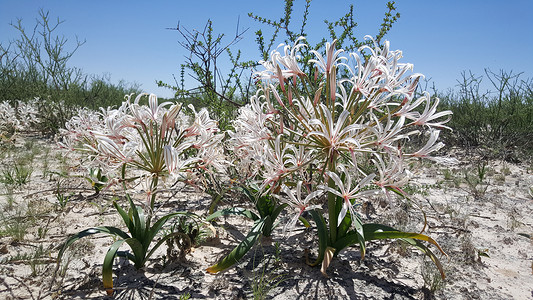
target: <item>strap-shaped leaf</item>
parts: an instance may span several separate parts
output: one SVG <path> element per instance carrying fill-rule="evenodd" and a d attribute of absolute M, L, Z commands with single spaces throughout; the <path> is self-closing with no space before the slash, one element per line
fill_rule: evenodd
<path fill-rule="evenodd" d="M 144 215 L 142 208 L 136 206 L 131 198 L 128 194 L 126 194 L 126 198 L 128 199 L 130 206 L 130 210 L 129 210 L 132 216 L 133 222 L 133 231 L 130 231 L 131 235 L 134 237 L 142 239 L 145 232 L 146 226 Z"/>
<path fill-rule="evenodd" d="M 256 207 L 261 217 L 271 216 L 276 206 L 277 201 L 276 201 L 274 197 L 269 195 L 265 195 L 267 196 L 262 196 L 257 199 L 256 203 Z"/>
<path fill-rule="evenodd" d="M 430 237 L 426 235 L 418 233 L 408 232 L 402 232 L 395 229 L 391 227 L 379 224 L 364 224 L 363 227 L 366 241 L 378 239 L 391 239 L 408 238 L 426 241 L 436 246 L 442 254 L 447 255 L 442 249 L 438 243 Z"/>
<path fill-rule="evenodd" d="M 212 214 L 206 218 L 206 221 L 210 221 L 214 219 L 222 216 L 231 215 L 237 215 L 241 216 L 246 217 L 253 220 L 254 221 L 256 221 L 260 219 L 256 214 L 251 211 L 250 210 L 238 207 L 232 207 L 230 208 L 226 208 L 218 211 Z"/>
<path fill-rule="evenodd" d="M 218 204 L 222 198 L 224 193 L 229 189 L 227 189 L 222 192 L 223 193 L 218 194 L 214 197 L 213 198 L 210 205 L 209 210 L 209 214 L 213 214 Z"/>
<path fill-rule="evenodd" d="M 364 225 L 359 215 L 357 213 L 354 217 L 353 215 L 350 217 L 355 218 L 354 223 L 355 228 L 355 232 L 357 236 L 359 245 L 360 247 L 361 259 L 364 259 L 366 252 L 366 244 L 365 246 L 366 237 L 364 229 Z"/>
<path fill-rule="evenodd" d="M 426 254 L 434 263 L 438 269 L 441 275 L 442 280 L 446 278 L 442 265 L 439 260 L 436 256 L 428 247 L 418 240 L 410 238 L 402 238 L 401 240 L 410 244 L 416 247 L 422 252 Z M 439 250 L 442 251 L 442 248 L 441 250 L 439 246 Z M 437 246 L 438 248 L 438 243 Z"/>
<path fill-rule="evenodd" d="M 122 218 L 128 229 L 130 233 L 135 231 L 134 226 L 134 225 L 129 215 L 119 204 L 114 201 L 113 204 L 113 205 L 119 214 Z"/>
<path fill-rule="evenodd" d="M 351 218 L 349 217 L 345 217 L 341 222 L 338 227 L 337 230 L 337 240 L 338 240 L 344 237 L 350 230 L 352 226 Z M 347 215 L 348 216 L 349 212 Z"/>
<path fill-rule="evenodd" d="M 310 228 L 311 226 L 311 225 L 307 219 L 306 219 L 302 216 L 299 217 L 300 222 L 303 222 L 301 223 L 305 226 L 303 227 Z"/>
<path fill-rule="evenodd" d="M 336 240 L 332 245 L 336 250 L 335 256 L 342 250 L 351 245 L 358 243 L 360 247 L 361 259 L 364 259 L 366 252 L 366 246 L 365 241 L 368 241 L 368 239 L 365 239 L 365 229 L 366 224 L 362 224 L 361 218 L 357 215 L 354 221 L 355 226 L 355 230 L 352 230 L 348 232 L 341 237 Z M 350 218 L 345 218 L 343 222 L 347 219 Z"/>
<path fill-rule="evenodd" d="M 147 246 L 143 245 L 138 239 L 134 238 L 127 238 L 129 239 L 125 239 L 125 241 L 129 246 L 132 250 L 133 254 L 133 260 L 132 260 L 134 263 L 136 268 L 138 269 L 144 266 L 144 264 L 147 258 L 146 255 L 146 250 Z"/>
<path fill-rule="evenodd" d="M 263 219 L 264 224 L 262 232 L 263 236 L 268 237 L 270 237 L 273 229 L 274 224 L 273 223 L 273 219 L 269 216 L 265 216 Z"/>
<path fill-rule="evenodd" d="M 272 221 L 274 221 L 279 215 L 283 210 L 284 209 L 289 205 L 285 203 L 282 204 L 277 206 L 272 212 L 271 217 Z"/>
<path fill-rule="evenodd" d="M 325 254 L 326 248 L 328 247 L 328 243 L 329 239 L 327 226 L 324 219 L 321 214 L 321 213 L 316 210 L 311 210 L 310 213 L 314 220 L 317 225 L 317 228 L 319 240 L 319 249 L 318 256 L 315 262 L 311 264 L 308 265 L 313 266 L 315 266 L 322 262 L 323 259 Z"/>
<path fill-rule="evenodd" d="M 444 271 L 440 262 L 433 252 L 418 240 L 426 241 L 436 246 L 439 251 L 444 255 L 447 256 L 447 255 L 440 246 L 437 242 L 430 237 L 426 235 L 418 233 L 406 232 L 402 232 L 395 229 L 391 227 L 379 224 L 364 224 L 365 237 L 367 241 L 371 240 L 380 239 L 400 239 L 416 247 L 431 258 L 439 270 L 443 279 L 445 278 Z"/>
<path fill-rule="evenodd" d="M 130 236 L 122 230 L 115 227 L 107 226 L 103 226 L 99 227 L 95 227 L 84 230 L 78 233 L 71 236 L 62 244 L 61 249 L 58 255 L 58 260 L 61 260 L 62 256 L 66 250 L 71 244 L 80 239 L 87 236 L 99 233 L 103 233 L 118 236 L 124 239 L 130 238 Z"/>
<path fill-rule="evenodd" d="M 441 253 L 447 256 L 438 243 L 430 237 L 420 233 L 402 232 L 388 226 L 379 224 L 363 224 L 364 237 L 366 241 L 381 239 L 399 239 L 417 248 L 424 253 L 429 256 L 441 273 L 442 278 L 445 278 L 444 270 L 439 260 L 433 252 L 419 240 L 428 242 L 436 246 Z M 337 250 L 337 254 L 341 250 L 349 246 L 359 242 L 359 238 L 355 231 L 350 231 L 347 235 L 332 245 Z"/>
<path fill-rule="evenodd" d="M 226 269 L 230 267 L 239 261 L 252 247 L 258 240 L 261 236 L 261 235 L 265 222 L 264 218 L 260 220 L 256 221 L 254 225 L 251 230 L 243 241 L 238 245 L 224 258 L 221 261 L 207 269 L 208 272 L 213 274 Z"/>
<path fill-rule="evenodd" d="M 241 186 L 239 189 L 243 191 L 246 196 L 247 196 L 249 200 L 255 204 L 256 200 L 256 194 L 259 194 L 259 187 L 256 185 L 252 183 L 248 185 L 250 186 Z"/>
<path fill-rule="evenodd" d="M 102 268 L 102 276 L 104 288 L 105 288 L 108 295 L 111 296 L 113 293 L 113 283 L 112 272 L 113 262 L 115 257 L 118 250 L 125 240 L 119 240 L 112 244 L 107 253 L 104 259 L 104 262 Z"/>
<path fill-rule="evenodd" d="M 154 224 L 150 229 L 150 233 L 148 237 L 148 239 L 150 242 L 154 239 L 157 234 L 161 229 L 166 222 L 170 219 L 179 216 L 185 216 L 198 218 L 199 217 L 195 214 L 187 212 L 175 212 L 166 215 L 157 220 Z"/>

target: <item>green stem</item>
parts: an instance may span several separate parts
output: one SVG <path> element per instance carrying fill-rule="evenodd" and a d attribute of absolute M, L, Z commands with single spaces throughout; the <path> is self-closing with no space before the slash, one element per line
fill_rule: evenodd
<path fill-rule="evenodd" d="M 155 202 L 156 198 L 158 183 L 159 174 L 152 174 L 152 180 L 150 186 L 151 193 L 150 206 L 151 211 L 150 214 L 154 213 L 153 212 Z"/>
<path fill-rule="evenodd" d="M 337 199 L 336 195 L 332 193 L 328 193 L 328 212 L 329 216 L 330 238 L 330 244 L 335 244 L 337 237 L 337 222 L 336 203 Z M 333 152 L 328 158 L 329 162 L 328 165 L 328 170 L 335 173 L 336 165 L 337 153 Z M 334 189 L 336 185 L 332 178 L 328 178 L 328 187 L 332 188 Z"/>

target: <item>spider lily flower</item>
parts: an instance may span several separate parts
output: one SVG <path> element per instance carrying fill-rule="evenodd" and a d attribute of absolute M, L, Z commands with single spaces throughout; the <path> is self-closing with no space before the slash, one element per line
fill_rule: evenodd
<path fill-rule="evenodd" d="M 314 119 L 309 121 L 309 125 L 312 125 L 315 130 L 309 133 L 309 138 L 314 137 L 316 141 L 313 142 L 324 152 L 330 156 L 342 146 L 345 145 L 346 140 L 352 138 L 354 134 L 354 131 L 360 128 L 360 124 L 348 124 L 347 120 L 349 116 L 349 112 L 345 110 L 340 114 L 336 122 L 333 118 L 332 113 L 324 104 L 320 104 L 320 109 L 322 113 L 321 119 Z"/>
<path fill-rule="evenodd" d="M 285 68 L 282 72 L 284 78 L 289 78 L 293 76 L 303 76 L 306 74 L 300 69 L 298 61 L 301 57 L 295 53 L 300 50 L 300 48 L 306 47 L 308 45 L 299 42 L 306 39 L 303 37 L 299 37 L 295 42 L 293 46 L 285 45 L 284 50 L 285 55 L 281 56 L 278 52 L 274 54 L 273 59 Z"/>
<path fill-rule="evenodd" d="M 363 64 L 362 60 L 357 53 L 351 53 L 348 55 L 354 59 L 356 64 L 355 68 L 357 72 L 352 68 L 348 66 L 348 70 L 352 76 L 351 78 L 345 80 L 352 80 L 352 92 L 360 93 L 365 97 L 369 96 L 371 92 L 379 86 L 379 78 L 372 78 L 371 75 L 376 68 L 378 61 L 375 57 L 371 57 L 367 60 L 366 64 Z"/>
<path fill-rule="evenodd" d="M 27 129 L 31 126 L 38 123 L 40 121 L 38 109 L 37 102 L 40 98 L 37 98 L 27 101 L 28 102 L 18 101 L 18 105 L 17 109 L 18 119 L 22 128 Z"/>
<path fill-rule="evenodd" d="M 410 154 L 405 154 L 406 157 L 412 157 L 423 158 L 427 159 L 443 164 L 455 164 L 459 161 L 453 158 L 439 157 L 433 157 L 428 154 L 435 152 L 439 150 L 444 147 L 444 143 L 440 142 L 436 143 L 439 137 L 440 131 L 438 130 L 431 129 L 429 133 L 429 138 L 426 144 L 422 148 L 415 152 Z"/>
<path fill-rule="evenodd" d="M 323 73 L 327 74 L 331 74 L 332 68 L 336 63 L 342 60 L 347 60 L 347 57 L 338 56 L 344 51 L 343 49 L 335 50 L 337 40 L 335 40 L 330 44 L 328 41 L 326 44 L 326 59 L 318 52 L 315 50 L 310 50 L 317 58 L 309 60 L 309 63 L 315 63 L 317 67 L 323 70 Z"/>
<path fill-rule="evenodd" d="M 20 129 L 20 122 L 17 117 L 16 114 L 16 110 L 11 105 L 8 101 L 4 101 L 0 103 L 0 129 L 2 129 L 2 127 L 9 128 Z"/>
<path fill-rule="evenodd" d="M 183 142 L 177 149 L 167 144 L 164 148 L 164 156 L 165 164 L 169 173 L 169 174 L 173 174 L 177 173 L 181 171 L 189 165 L 198 161 L 198 158 L 190 158 L 184 160 L 180 159 L 180 154 L 191 145 Z"/>
<path fill-rule="evenodd" d="M 173 105 L 169 102 L 158 103 L 156 95 L 140 94 L 132 101 L 133 94 L 125 96 L 125 100 L 118 109 L 102 109 L 100 114 L 91 114 L 81 111 L 67 123 L 66 130 L 61 130 L 62 139 L 60 145 L 76 150 L 88 152 L 93 160 L 92 164 L 100 165 L 105 173 L 116 173 L 119 166 L 125 165 L 143 173 L 147 173 L 154 181 L 154 188 L 157 188 L 157 178 L 167 176 L 167 169 L 174 179 L 181 178 L 173 175 L 182 174 L 183 170 L 194 169 L 200 167 L 206 169 L 214 167 L 221 168 L 218 159 L 223 159 L 223 153 L 219 150 L 212 151 L 208 148 L 219 148 L 223 137 L 219 132 L 216 121 L 210 119 L 206 109 L 197 112 L 193 109 L 195 116 L 194 124 L 190 124 L 189 119 L 180 112 L 180 105 Z M 140 98 L 148 95 L 148 105 L 140 105 Z M 82 148 L 74 149 L 77 144 L 83 144 Z M 193 133 L 188 137 L 185 133 Z"/>
<path fill-rule="evenodd" d="M 371 126 L 367 127 L 369 131 L 373 133 L 373 136 L 368 136 L 373 139 L 371 139 L 371 143 L 378 147 L 378 149 L 386 149 L 390 150 L 395 148 L 394 144 L 398 141 L 404 139 L 408 139 L 410 135 L 417 133 L 419 132 L 417 130 L 406 133 L 403 133 L 404 131 L 405 118 L 403 116 L 395 120 L 391 119 L 390 115 L 387 115 L 387 118 L 385 126 L 378 120 L 377 116 L 371 115 L 374 120 L 375 126 Z"/>
<path fill-rule="evenodd" d="M 426 101 L 426 105 L 424 111 L 420 115 L 413 123 L 413 125 L 417 125 L 421 126 L 426 125 L 431 127 L 444 128 L 451 130 L 452 129 L 444 124 L 451 120 L 452 111 L 445 111 L 437 112 L 437 107 L 439 103 L 439 99 L 435 98 L 432 106 L 431 101 L 428 93 L 426 92 L 424 99 Z M 449 116 L 444 120 L 436 122 L 430 122 L 445 116 Z"/>
<path fill-rule="evenodd" d="M 154 121 L 158 120 L 159 119 L 159 115 L 163 108 L 167 106 L 173 104 L 170 102 L 164 102 L 160 104 L 158 104 L 157 96 L 154 94 L 149 94 L 149 97 L 148 102 L 149 106 L 150 118 Z"/>
<path fill-rule="evenodd" d="M 104 118 L 104 122 L 106 127 L 106 136 L 116 141 L 122 140 L 126 139 L 124 135 L 124 130 L 125 126 L 124 117 L 121 115 L 116 111 L 115 112 L 111 112 L 110 115 L 109 115 Z"/>
<path fill-rule="evenodd" d="M 198 157 L 195 162 L 199 162 L 199 168 L 204 170 L 208 170 L 212 168 L 217 171 L 222 173 L 226 172 L 228 163 L 225 158 L 222 147 L 207 147 L 202 149 L 198 155 Z"/>
<path fill-rule="evenodd" d="M 305 149 L 307 148 L 303 145 L 298 145 L 298 150 L 296 150 L 294 146 L 290 145 L 289 149 L 291 150 L 289 154 L 287 156 L 286 164 L 292 167 L 289 168 L 293 170 L 298 170 L 300 169 L 305 165 L 312 160 L 313 152 L 314 154 L 314 149 Z"/>
<path fill-rule="evenodd" d="M 414 110 L 419 106 L 425 101 L 427 101 L 426 97 L 429 95 L 425 95 L 421 97 L 420 97 L 414 101 L 410 100 L 408 97 L 404 98 L 403 102 L 399 104 L 400 108 L 394 114 L 394 116 L 401 116 L 411 120 L 416 120 L 420 118 L 420 114 L 418 111 Z"/>
<path fill-rule="evenodd" d="M 426 144 L 422 148 L 415 152 L 411 154 L 407 154 L 407 156 L 418 157 L 428 157 L 430 153 L 440 150 L 444 145 L 445 144 L 441 142 L 437 143 L 436 142 L 439 136 L 440 132 L 439 130 L 431 130 L 429 134 L 430 137 Z"/>
<path fill-rule="evenodd" d="M 339 169 L 344 175 L 345 180 L 343 181 L 336 172 L 326 171 L 326 173 L 335 183 L 337 190 L 328 186 L 322 185 L 319 187 L 323 190 L 334 194 L 340 197 L 344 200 L 343 205 L 339 214 L 337 226 L 339 226 L 349 210 L 352 217 L 356 215 L 352 202 L 353 198 L 357 204 L 357 200 L 364 196 L 375 194 L 376 190 L 370 190 L 362 191 L 361 189 L 371 182 L 375 176 L 375 174 L 371 174 L 362 179 L 352 190 L 352 177 L 343 165 L 339 165 Z M 355 221 L 355 218 L 352 218 L 352 225 Z"/>
<path fill-rule="evenodd" d="M 296 188 L 296 196 L 293 191 L 285 185 L 282 186 L 282 192 L 286 194 L 288 198 L 283 197 L 279 197 L 281 202 L 289 205 L 296 212 L 284 226 L 283 229 L 283 234 L 287 234 L 288 231 L 294 228 L 300 216 L 307 210 L 310 210 L 321 207 L 318 205 L 311 205 L 310 202 L 313 199 L 318 197 L 324 193 L 323 189 L 308 193 L 304 199 L 302 199 L 302 181 L 298 181 Z"/>
<path fill-rule="evenodd" d="M 271 59 L 267 61 L 262 60 L 258 62 L 266 69 L 264 71 L 254 72 L 254 77 L 263 80 L 268 80 L 280 83 L 282 90 L 285 90 L 284 85 L 284 80 L 294 76 L 305 76 L 305 73 L 300 69 L 298 61 L 301 57 L 295 53 L 301 48 L 308 45 L 299 42 L 305 39 L 304 37 L 299 37 L 292 46 L 280 44 L 278 47 L 284 46 L 284 56 L 281 55 L 277 49 L 272 51 L 270 55 Z"/>
<path fill-rule="evenodd" d="M 181 105 L 179 104 L 180 105 L 173 104 L 165 114 L 163 115 L 162 128 L 165 132 L 170 129 L 175 129 L 177 125 L 176 122 L 179 121 L 180 114 L 181 110 Z M 178 122 L 178 126 L 180 125 Z M 164 134 L 161 135 L 164 136 Z"/>
<path fill-rule="evenodd" d="M 272 134 L 270 130 L 266 125 L 267 122 L 275 116 L 272 114 L 264 114 L 263 109 L 264 105 L 255 105 L 259 103 L 256 98 L 252 97 L 251 103 L 239 109 L 239 116 L 233 122 L 234 131 L 228 131 L 228 133 L 231 137 L 231 143 L 235 151 L 242 148 L 248 148 L 257 143 L 261 143 L 264 141 L 272 139 Z"/>
<path fill-rule="evenodd" d="M 405 195 L 405 192 L 401 188 L 406 185 L 413 175 L 409 170 L 405 169 L 404 161 L 401 156 L 395 155 L 390 155 L 387 163 L 386 164 L 381 155 L 374 153 L 375 159 L 372 159 L 373 163 L 377 168 L 379 176 L 380 177 L 372 182 L 383 190 L 382 191 L 390 201 L 389 191 L 386 189 L 390 188 L 396 190 Z"/>
<path fill-rule="evenodd" d="M 164 156 L 165 164 L 169 173 L 174 173 L 174 171 L 178 169 L 179 171 L 181 164 L 179 158 L 180 151 L 167 144 L 164 148 Z"/>
<path fill-rule="evenodd" d="M 199 135 L 199 136 L 196 137 L 196 141 L 193 143 L 193 147 L 197 149 L 199 149 L 212 148 L 221 143 L 222 139 L 224 138 L 224 134 L 214 134 L 205 130 L 202 130 Z"/>
<path fill-rule="evenodd" d="M 230 136 L 230 142 L 237 157 L 235 165 L 250 170 L 265 187 L 279 185 L 281 179 L 290 177 L 293 182 L 314 180 L 314 184 L 323 183 L 324 177 L 335 177 L 323 171 L 340 164 L 354 169 L 353 173 L 366 177 L 367 171 L 362 170 L 360 166 L 369 163 L 380 173 L 376 183 L 384 187 L 400 186 L 409 178 L 405 160 L 418 157 L 440 160 L 426 155 L 442 146 L 434 132 L 430 134 L 428 143 L 420 150 L 405 154 L 402 145 L 408 143 L 411 135 L 431 131 L 435 128 L 447 128 L 444 124 L 449 120 L 450 112 L 440 112 L 436 110 L 438 101 L 431 101 L 428 94 L 414 100 L 414 93 L 422 74 L 411 74 L 413 65 L 401 62 L 402 52 L 390 50 L 388 41 L 381 46 L 374 41 L 373 45 L 361 47 L 358 53 L 343 54 L 342 49 L 337 50 L 335 41 L 326 45 L 325 57 L 313 50 L 315 58 L 307 61 L 327 76 L 316 77 L 318 85 L 308 83 L 305 77 L 293 76 L 301 70 L 297 56 L 296 45 L 284 48 L 285 55 L 273 50 L 265 71 L 285 85 L 289 76 L 293 82 L 289 87 L 277 86 L 270 82 L 263 82 L 257 93 L 250 100 L 250 104 L 240 109 Z M 360 51 L 369 51 L 370 57 L 363 59 Z M 280 145 L 286 145 L 284 151 L 275 149 Z M 334 168 L 337 175 L 344 173 L 339 169 Z"/>
<path fill-rule="evenodd" d="M 104 136 L 97 136 L 98 146 L 98 150 L 100 154 L 111 159 L 113 161 L 119 163 L 128 163 L 133 161 L 132 155 L 136 152 L 136 143 L 132 142 L 124 143 L 121 147 L 115 143 L 112 139 Z"/>
<path fill-rule="evenodd" d="M 201 135 L 203 131 L 211 132 L 214 133 L 218 132 L 218 126 L 217 122 L 211 119 L 208 112 L 205 108 L 201 109 L 200 112 L 196 112 L 193 105 L 189 105 L 189 107 L 193 112 L 195 114 L 195 118 L 193 123 L 190 127 L 185 130 L 186 132 L 185 137 Z"/>
<path fill-rule="evenodd" d="M 264 179 L 262 184 L 260 188 L 261 191 L 266 192 L 274 189 L 280 181 L 284 175 L 290 172 L 286 165 L 286 161 L 288 157 L 287 152 L 286 154 L 287 149 L 285 145 L 281 145 L 281 139 L 283 135 L 279 134 L 274 142 L 274 147 L 273 152 L 270 148 L 266 148 L 264 152 L 266 156 L 264 160 L 264 175 L 263 173 Z M 270 187 L 265 190 L 268 185 Z"/>

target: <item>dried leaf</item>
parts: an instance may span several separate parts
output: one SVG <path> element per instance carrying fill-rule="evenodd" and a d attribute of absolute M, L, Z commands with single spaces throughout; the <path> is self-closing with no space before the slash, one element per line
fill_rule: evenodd
<path fill-rule="evenodd" d="M 331 262 L 333 258 L 334 253 L 337 250 L 331 247 L 327 247 L 325 251 L 324 258 L 322 262 L 321 273 L 326 277 L 328 277 L 326 272 L 328 267 Z"/>

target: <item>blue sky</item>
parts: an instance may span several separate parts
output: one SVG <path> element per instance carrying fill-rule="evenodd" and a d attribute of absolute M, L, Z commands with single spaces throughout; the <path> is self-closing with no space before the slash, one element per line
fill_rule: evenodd
<path fill-rule="evenodd" d="M 17 32 L 8 24 L 22 18 L 27 30 L 31 29 L 40 9 L 48 10 L 53 19 L 59 18 L 65 21 L 58 30 L 74 44 L 76 35 L 86 42 L 71 59 L 71 66 L 82 68 L 84 72 L 97 75 L 110 74 L 113 82 L 121 80 L 140 83 L 143 90 L 167 97 L 172 94 L 171 90 L 156 87 L 155 80 L 173 83 L 172 74 L 179 75 L 179 67 L 187 53 L 178 45 L 179 33 L 165 28 L 176 26 L 178 22 L 189 29 L 202 29 L 208 19 L 213 20 L 215 31 L 230 36 L 235 33 L 238 19 L 240 29 L 250 28 L 236 48 L 242 49 L 248 59 L 259 60 L 254 33 L 259 28 L 267 28 L 247 17 L 248 12 L 253 12 L 261 16 L 276 19 L 283 15 L 283 0 L 257 1 L 253 0 L 225 1 L 218 0 L 200 1 L 74 1 L 0 0 L 0 42 L 4 44 L 17 37 Z M 465 69 L 481 76 L 485 67 L 495 71 L 502 69 L 516 73 L 523 72 L 523 79 L 533 78 L 533 1 L 529 0 L 458 0 L 438 1 L 416 0 L 397 0 L 396 4 L 401 16 L 386 38 L 391 41 L 391 49 L 402 49 L 404 56 L 403 61 L 413 63 L 415 72 L 424 73 L 441 90 L 454 87 Z M 359 25 L 356 34 L 362 38 L 366 34 L 375 35 L 384 13 L 386 1 L 378 0 L 367 1 L 314 0 L 311 5 L 308 32 L 309 40 L 317 40 L 326 34 L 323 19 L 336 20 L 346 13 L 350 3 L 354 3 L 356 19 Z M 299 17 L 303 10 L 304 0 L 295 0 L 295 17 Z"/>

